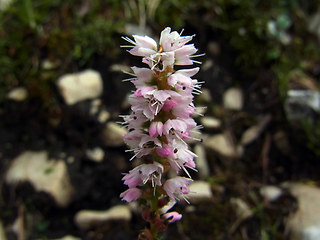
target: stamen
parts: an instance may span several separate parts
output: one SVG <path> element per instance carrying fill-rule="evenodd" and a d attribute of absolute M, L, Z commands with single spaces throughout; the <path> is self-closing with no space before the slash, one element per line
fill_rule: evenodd
<path fill-rule="evenodd" d="M 136 45 L 136 44 L 133 40 L 126 36 L 127 37 L 122 36 L 121 38 L 130 43 L 134 45 Z"/>
<path fill-rule="evenodd" d="M 133 78 L 131 78 L 123 79 L 122 82 L 133 81 L 133 80 L 137 80 L 137 78 L 135 77 Z"/>
<path fill-rule="evenodd" d="M 204 53 L 200 54 L 189 56 L 192 57 L 199 57 L 207 55 Z"/>
<path fill-rule="evenodd" d="M 193 62 L 198 64 L 202 64 L 202 62 L 193 60 L 190 60 Z"/>

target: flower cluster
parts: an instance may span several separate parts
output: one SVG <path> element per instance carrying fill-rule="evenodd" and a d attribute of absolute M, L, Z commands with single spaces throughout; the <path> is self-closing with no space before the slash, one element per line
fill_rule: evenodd
<path fill-rule="evenodd" d="M 192 181 L 188 169 L 195 169 L 194 159 L 196 155 L 190 150 L 186 141 L 192 138 L 191 133 L 199 128 L 191 116 L 196 111 L 193 103 L 194 95 L 200 93 L 201 82 L 191 78 L 199 71 L 198 67 L 194 68 L 175 70 L 174 65 L 191 65 L 195 62 L 200 63 L 193 59 L 197 50 L 193 44 L 187 44 L 194 36 L 183 36 L 167 27 L 161 33 L 159 45 L 151 37 L 133 35 L 134 40 L 124 37 L 126 41 L 133 45 L 123 46 L 130 47 L 129 54 L 142 57 L 142 62 L 148 65 L 148 68 L 132 67 L 133 77 L 129 79 L 137 89 L 129 97 L 132 111 L 130 115 L 123 116 L 124 122 L 128 129 L 128 133 L 124 136 L 124 140 L 134 154 L 131 160 L 135 158 L 141 159 L 143 163 L 132 170 L 123 177 L 124 183 L 130 188 L 121 194 L 122 199 L 129 202 L 139 199 L 157 199 L 157 203 L 151 211 L 161 211 L 161 217 L 166 219 L 170 222 L 181 219 L 181 215 L 175 212 L 165 213 L 166 205 L 172 205 L 178 200 L 185 197 L 189 192 L 188 186 Z M 164 176 L 172 168 L 178 175 L 165 181 Z M 182 169 L 188 177 L 178 176 Z"/>

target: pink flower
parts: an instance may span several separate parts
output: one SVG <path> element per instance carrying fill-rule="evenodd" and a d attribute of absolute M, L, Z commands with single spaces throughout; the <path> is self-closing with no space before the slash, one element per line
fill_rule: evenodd
<path fill-rule="evenodd" d="M 153 94 L 155 90 L 155 88 L 150 86 L 143 86 L 139 88 L 134 92 L 134 95 L 137 97 L 143 97 L 145 98 Z"/>
<path fill-rule="evenodd" d="M 155 76 L 154 77 L 154 73 L 151 69 L 147 68 L 132 67 L 131 69 L 132 69 L 136 78 L 135 78 L 131 81 L 137 88 L 146 86 L 151 84 L 152 81 Z"/>
<path fill-rule="evenodd" d="M 175 99 L 171 97 L 169 97 L 164 103 L 162 107 L 162 110 L 167 111 L 171 110 L 172 109 L 176 106 L 178 105 L 178 101 Z"/>
<path fill-rule="evenodd" d="M 177 212 L 173 211 L 174 212 L 169 212 L 163 215 L 163 217 L 169 221 L 169 223 L 174 223 L 172 222 L 179 221 L 182 217 L 182 215 Z"/>
<path fill-rule="evenodd" d="M 129 188 L 129 189 L 121 193 L 120 196 L 122 199 L 123 200 L 129 202 L 137 200 L 139 197 L 140 199 L 140 197 L 142 193 L 140 189 L 136 188 Z"/>
<path fill-rule="evenodd" d="M 170 199 L 174 201 L 180 197 L 182 194 L 182 198 L 186 199 L 184 195 L 189 193 L 190 189 L 189 191 L 188 185 L 193 181 L 192 179 L 178 176 L 179 177 L 172 178 L 166 181 L 163 187 Z"/>
<path fill-rule="evenodd" d="M 143 87 L 145 88 L 140 88 L 136 91 L 134 95 L 130 95 L 129 98 L 129 103 L 132 105 L 131 108 L 134 112 L 139 112 L 137 111 L 143 112 L 143 113 L 149 120 L 153 120 L 155 116 L 159 113 L 166 100 L 171 97 L 171 93 L 173 95 L 177 94 L 176 92 L 168 90 L 154 90 L 153 91 L 151 87 Z"/>
<path fill-rule="evenodd" d="M 141 184 L 146 184 L 150 179 L 152 182 L 152 186 L 157 186 L 155 185 L 161 186 L 161 176 L 163 171 L 163 167 L 160 163 L 156 162 L 155 162 L 151 164 L 144 164 L 140 165 L 132 170 L 121 179 L 124 180 L 124 184 L 126 184 L 129 188 L 133 188 Z"/>
<path fill-rule="evenodd" d="M 177 117 L 185 119 L 190 117 L 195 111 L 195 108 L 190 104 L 186 104 L 188 103 L 190 99 L 186 98 L 183 100 L 186 102 L 182 103 L 181 103 L 174 108 L 172 109 L 172 113 Z"/>
<path fill-rule="evenodd" d="M 181 34 L 177 33 L 179 32 L 174 31 L 170 33 L 171 29 L 172 28 L 168 27 L 161 32 L 160 39 L 159 43 L 163 50 L 164 51 L 172 51 L 182 47 L 184 45 L 191 40 L 192 40 L 193 36 L 189 36 L 181 37 Z"/>
<path fill-rule="evenodd" d="M 156 149 L 157 154 L 161 157 L 166 157 L 173 154 L 173 151 L 171 147 L 172 146 L 166 145 L 163 146 Z"/>
<path fill-rule="evenodd" d="M 150 125 L 149 129 L 149 133 L 151 137 L 155 137 L 162 136 L 163 130 L 163 123 L 159 121 L 153 121 Z"/>
<path fill-rule="evenodd" d="M 167 120 L 163 127 L 163 131 L 165 135 L 169 135 L 170 134 L 175 137 L 181 139 L 181 137 L 185 132 L 187 130 L 187 126 L 183 119 L 170 119 L 168 120 Z"/>
<path fill-rule="evenodd" d="M 124 135 L 124 142 L 133 149 L 137 148 L 139 145 L 143 136 L 145 136 L 145 134 L 140 131 L 142 130 L 138 129 L 132 129 L 134 130 L 130 131 Z"/>
<path fill-rule="evenodd" d="M 143 123 L 148 121 L 148 120 L 145 115 L 141 112 L 137 111 L 138 112 L 133 112 L 129 115 L 126 115 L 122 116 L 124 121 L 123 125 L 127 126 L 128 130 L 131 131 L 141 128 Z"/>
<path fill-rule="evenodd" d="M 198 72 L 199 68 L 192 68 L 194 69 L 183 70 L 179 70 L 173 74 L 171 74 L 168 78 L 168 84 L 175 88 L 179 93 L 183 95 L 190 94 L 198 87 L 198 81 L 190 78 L 192 76 Z"/>
<path fill-rule="evenodd" d="M 123 38 L 127 41 L 132 44 L 133 44 L 133 48 L 129 51 L 132 55 L 141 56 L 146 57 L 144 56 L 149 56 L 156 53 L 157 51 L 157 43 L 151 38 L 147 36 L 145 36 L 133 35 L 134 41 L 129 38 Z"/>
<path fill-rule="evenodd" d="M 186 168 L 190 168 L 191 169 L 196 170 L 195 167 L 196 167 L 193 159 L 198 156 L 188 149 L 188 145 L 185 143 L 186 142 L 173 140 L 173 141 L 172 145 L 175 147 L 173 151 L 173 154 L 168 157 L 171 166 L 177 173 L 182 169 L 190 178 L 190 175 Z"/>
<path fill-rule="evenodd" d="M 194 44 L 187 44 L 189 45 L 184 45 L 184 46 L 175 50 L 175 65 L 192 65 L 193 63 L 194 62 L 190 59 L 191 55 L 192 55 L 197 52 L 197 50 L 194 46 Z"/>
<path fill-rule="evenodd" d="M 153 197 L 167 199 L 168 196 L 171 200 L 164 206 L 157 210 L 162 214 L 162 221 L 174 222 L 181 219 L 182 215 L 176 212 L 166 212 L 176 203 L 177 199 L 184 199 L 188 202 L 186 194 L 190 191 L 188 186 L 193 181 L 187 169 L 196 170 L 194 159 L 197 155 L 190 151 L 185 141 L 191 138 L 191 132 L 197 130 L 197 125 L 191 115 L 196 111 L 193 102 L 194 98 L 193 94 L 200 94 L 201 81 L 191 78 L 199 71 L 198 67 L 194 68 L 175 70 L 174 65 L 189 65 L 200 62 L 191 59 L 199 55 L 193 55 L 198 51 L 193 44 L 188 44 L 194 36 L 184 36 L 168 27 L 161 32 L 159 44 L 148 36 L 133 35 L 133 40 L 127 37 L 122 37 L 132 45 L 123 47 L 131 47 L 130 54 L 142 57 L 142 62 L 146 64 L 149 68 L 132 67 L 132 78 L 126 79 L 133 83 L 136 89 L 129 97 L 132 113 L 123 117 L 124 125 L 128 128 L 128 132 L 124 137 L 124 141 L 130 148 L 129 152 L 134 153 L 130 160 L 138 157 L 143 163 L 128 172 L 122 179 L 129 189 L 120 195 L 122 199 L 128 202 L 139 199 L 144 191 L 143 196 L 152 198 L 149 187 L 153 188 Z M 178 174 L 182 169 L 188 177 L 177 176 L 165 181 L 161 178 L 171 167 Z M 161 186 L 164 181 L 162 192 L 155 187 Z M 161 163 L 171 164 L 165 168 Z"/>

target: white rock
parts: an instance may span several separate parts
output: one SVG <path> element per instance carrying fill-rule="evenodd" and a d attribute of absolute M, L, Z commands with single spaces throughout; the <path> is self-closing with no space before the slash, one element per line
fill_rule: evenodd
<path fill-rule="evenodd" d="M 271 185 L 269 186 L 264 186 L 261 188 L 260 189 L 260 193 L 266 201 L 271 202 L 276 200 L 281 196 L 283 192 L 281 188 L 275 186 L 271 186 Z"/>
<path fill-rule="evenodd" d="M 91 102 L 90 113 L 92 115 L 96 115 L 94 114 L 98 113 L 100 107 L 102 103 L 100 99 L 96 99 Z"/>
<path fill-rule="evenodd" d="M 212 102 L 212 98 L 210 90 L 207 88 L 203 88 L 201 89 L 202 93 L 196 98 L 199 99 L 201 101 L 207 102 L 208 103 Z"/>
<path fill-rule="evenodd" d="M 241 89 L 239 88 L 230 88 L 224 93 L 223 100 L 223 104 L 226 109 L 235 110 L 241 110 L 243 106 L 243 94 Z"/>
<path fill-rule="evenodd" d="M 7 239 L 6 236 L 4 228 L 2 223 L 0 219 L 0 240 L 6 240 Z"/>
<path fill-rule="evenodd" d="M 101 162 L 103 159 L 105 155 L 105 153 L 102 148 L 97 147 L 93 149 L 87 149 L 86 154 L 89 159 L 96 162 Z"/>
<path fill-rule="evenodd" d="M 106 146 L 115 147 L 123 146 L 124 144 L 123 137 L 127 132 L 128 131 L 124 128 L 113 122 L 108 122 L 110 123 L 107 123 L 105 128 L 103 131 L 103 133 L 105 141 Z"/>
<path fill-rule="evenodd" d="M 208 175 L 210 174 L 208 162 L 206 157 L 206 153 L 203 145 L 201 144 L 196 144 L 194 148 L 194 151 L 195 153 L 198 157 L 195 158 L 195 160 L 198 172 L 201 179 L 204 179 L 210 176 Z"/>
<path fill-rule="evenodd" d="M 75 237 L 71 235 L 68 235 L 61 238 L 55 239 L 52 240 L 82 240 L 79 238 Z"/>
<path fill-rule="evenodd" d="M 100 123 L 104 123 L 110 118 L 110 114 L 109 112 L 105 110 L 101 110 L 98 116 L 98 120 Z"/>
<path fill-rule="evenodd" d="M 85 230 L 89 229 L 106 221 L 113 220 L 125 221 L 129 221 L 131 218 L 131 214 L 130 207 L 127 205 L 119 205 L 113 207 L 108 210 L 104 211 L 82 210 L 76 214 L 75 218 L 75 222 L 77 226 L 81 229 Z"/>
<path fill-rule="evenodd" d="M 193 181 L 189 186 L 190 191 L 187 197 L 192 201 L 200 199 L 209 199 L 212 197 L 212 193 L 211 188 L 209 183 L 205 181 Z"/>
<path fill-rule="evenodd" d="M 249 217 L 253 214 L 247 203 L 242 200 L 243 199 L 237 198 L 231 198 L 230 203 L 231 201 L 232 206 L 234 207 L 238 218 L 242 219 L 242 220 Z"/>
<path fill-rule="evenodd" d="M 240 150 L 237 150 L 237 148 L 230 137 L 226 134 L 216 134 L 203 141 L 204 146 L 207 148 L 211 149 L 216 152 L 222 155 L 223 156 L 233 158 L 239 157 L 239 156 L 241 152 Z"/>
<path fill-rule="evenodd" d="M 118 72 L 125 73 L 123 72 L 131 73 L 132 71 L 132 70 L 128 65 L 118 64 L 114 64 L 110 66 L 110 70 L 114 72 Z"/>
<path fill-rule="evenodd" d="M 212 67 L 214 66 L 214 63 L 212 59 L 209 59 L 207 60 L 202 64 L 201 69 L 203 71 L 207 71 Z"/>
<path fill-rule="evenodd" d="M 68 74 L 61 76 L 58 80 L 57 84 L 61 94 L 68 105 L 72 105 L 80 101 L 98 98 L 102 94 L 103 88 L 103 82 L 101 76 L 97 71 L 91 70 L 85 70 L 85 71 L 73 74 Z"/>
<path fill-rule="evenodd" d="M 267 115 L 261 118 L 257 124 L 249 128 L 242 134 L 241 141 L 240 141 L 242 145 L 246 145 L 249 144 L 258 138 L 265 128 L 270 121 L 271 120 L 271 116 L 269 115 Z"/>
<path fill-rule="evenodd" d="M 43 191 L 48 193 L 52 195 L 58 205 L 63 206 L 67 206 L 72 199 L 73 188 L 70 181 L 67 170 L 66 164 L 61 160 L 48 160 L 48 153 L 44 151 L 38 152 L 26 151 L 13 160 L 12 164 L 9 169 L 6 175 L 5 179 L 7 183 L 12 184 L 16 184 L 22 181 L 29 181 L 34 187 L 38 191 Z"/>
<path fill-rule="evenodd" d="M 59 60 L 52 61 L 48 59 L 46 59 L 41 62 L 41 67 L 45 70 L 52 70 L 58 67 L 61 63 Z"/>
<path fill-rule="evenodd" d="M 20 102 L 20 101 L 24 101 L 28 96 L 28 92 L 26 88 L 22 87 L 18 87 L 13 89 L 8 93 L 7 97 L 12 100 Z"/>
<path fill-rule="evenodd" d="M 200 120 L 201 124 L 205 127 L 203 128 L 212 129 L 220 128 L 221 126 L 221 120 L 217 118 L 212 117 L 208 117 L 204 116 L 205 117 L 201 117 Z"/>
<path fill-rule="evenodd" d="M 310 90 L 292 89 L 287 92 L 287 95 L 286 100 L 284 106 L 287 118 L 291 121 L 302 120 L 307 119 L 305 118 L 310 118 L 313 116 L 312 112 L 314 111 L 319 113 L 320 111 L 320 92 L 318 91 Z"/>
<path fill-rule="evenodd" d="M 298 203 L 298 207 L 297 211 L 290 215 L 287 221 L 286 227 L 286 231 L 289 235 L 291 240 L 319 240 L 320 238 L 320 189 L 316 187 L 302 184 L 294 183 L 287 183 L 283 186 L 287 187 L 291 194 L 296 198 Z"/>

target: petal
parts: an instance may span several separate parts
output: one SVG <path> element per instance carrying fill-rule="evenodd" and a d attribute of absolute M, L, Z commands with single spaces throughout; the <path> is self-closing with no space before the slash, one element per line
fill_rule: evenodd
<path fill-rule="evenodd" d="M 167 145 L 162 147 L 156 148 L 156 150 L 157 154 L 161 157 L 166 157 L 173 154 L 172 148 L 169 146 Z"/>
<path fill-rule="evenodd" d="M 122 199 L 123 200 L 129 202 L 137 200 L 139 197 L 140 199 L 140 197 L 142 193 L 140 189 L 136 188 L 129 188 L 129 189 L 121 193 L 120 196 Z"/>
<path fill-rule="evenodd" d="M 155 51 L 157 50 L 157 44 L 154 39 L 150 38 L 149 36 L 145 36 L 133 35 L 135 41 L 137 46 L 151 49 Z"/>
<path fill-rule="evenodd" d="M 173 211 L 175 212 L 169 212 L 163 215 L 163 217 L 169 221 L 169 223 L 172 223 L 181 219 L 182 217 L 182 215 L 177 212 Z"/>

